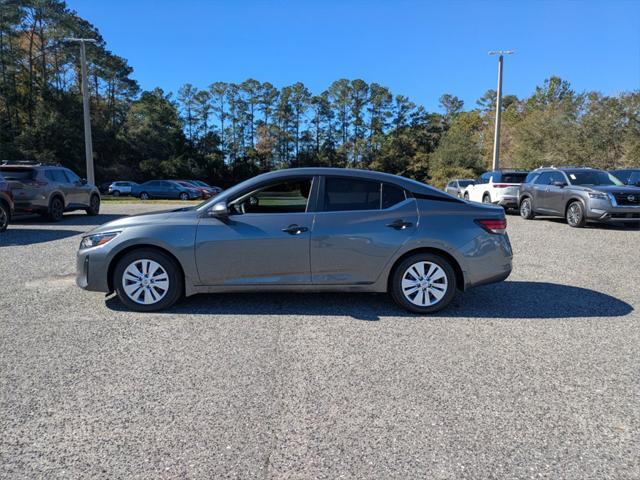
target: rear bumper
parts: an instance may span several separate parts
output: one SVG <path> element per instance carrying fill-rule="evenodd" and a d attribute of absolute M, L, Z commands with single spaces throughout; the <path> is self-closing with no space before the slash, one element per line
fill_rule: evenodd
<path fill-rule="evenodd" d="M 512 270 L 512 261 L 513 255 L 511 245 L 507 234 L 487 234 L 478 237 L 461 249 L 464 253 L 464 266 L 463 266 L 465 282 L 464 289 L 496 282 L 502 281 L 508 277 Z"/>
<path fill-rule="evenodd" d="M 496 204 L 502 206 L 506 208 L 516 208 L 518 205 L 518 197 L 516 196 L 500 196 L 502 197 L 498 197 Z"/>

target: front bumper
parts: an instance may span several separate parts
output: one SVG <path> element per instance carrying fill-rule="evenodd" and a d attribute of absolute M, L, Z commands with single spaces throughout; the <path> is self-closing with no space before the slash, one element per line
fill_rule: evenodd
<path fill-rule="evenodd" d="M 77 254 L 76 265 L 76 285 L 81 288 L 90 291 L 95 291 L 107 293 L 111 291 L 108 284 L 108 272 L 109 260 L 99 247 L 83 250 L 79 250 Z"/>
<path fill-rule="evenodd" d="M 640 206 L 619 206 L 616 204 L 612 205 L 612 202 L 598 199 L 590 202 L 589 208 L 587 211 L 587 219 L 602 222 L 640 222 Z"/>

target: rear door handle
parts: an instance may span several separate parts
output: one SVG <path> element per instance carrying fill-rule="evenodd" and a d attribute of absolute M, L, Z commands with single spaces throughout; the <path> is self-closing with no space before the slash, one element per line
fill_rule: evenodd
<path fill-rule="evenodd" d="M 308 231 L 308 228 L 294 224 L 282 229 L 283 232 L 288 233 L 292 235 L 297 235 L 304 232 Z"/>
<path fill-rule="evenodd" d="M 397 230 L 403 230 L 414 225 L 410 222 L 406 222 L 401 219 L 398 219 L 393 222 L 389 224 L 385 225 L 388 227 L 393 228 Z"/>

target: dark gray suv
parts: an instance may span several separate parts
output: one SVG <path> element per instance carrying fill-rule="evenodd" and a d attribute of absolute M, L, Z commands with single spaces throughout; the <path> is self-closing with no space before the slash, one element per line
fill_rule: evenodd
<path fill-rule="evenodd" d="M 561 168 L 549 167 L 535 170 L 528 175 L 524 183 L 520 186 L 519 197 L 520 215 L 526 219 L 533 219 L 536 215 L 564 217 L 571 227 L 584 227 L 588 221 L 609 222 L 623 222 L 634 225 L 640 224 L 640 188 L 626 186 L 617 178 L 606 171 L 590 168 Z"/>
<path fill-rule="evenodd" d="M 83 236 L 77 258 L 77 284 L 86 290 L 115 293 L 128 308 L 142 312 L 167 308 L 183 295 L 210 292 L 298 291 L 389 292 L 398 304 L 413 312 L 428 313 L 443 309 L 459 290 L 506 279 L 512 269 L 512 252 L 506 232 L 506 220 L 503 208 L 466 202 L 421 183 L 395 175 L 349 169 L 303 168 L 271 172 L 244 182 L 195 207 L 125 218 L 104 225 Z"/>
<path fill-rule="evenodd" d="M 96 186 L 89 184 L 69 169 L 61 166 L 26 162 L 20 162 L 15 164 L 7 163 L 0 165 L 0 172 L 8 183 L 14 198 L 16 213 L 37 213 L 47 217 L 51 221 L 61 221 L 64 211 L 83 210 L 90 215 L 98 215 L 100 207 L 100 194 Z"/>

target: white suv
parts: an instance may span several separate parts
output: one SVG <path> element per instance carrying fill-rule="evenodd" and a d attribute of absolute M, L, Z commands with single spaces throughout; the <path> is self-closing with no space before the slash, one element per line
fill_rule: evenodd
<path fill-rule="evenodd" d="M 475 184 L 467 186 L 463 194 L 464 199 L 479 202 L 500 205 L 506 208 L 518 208 L 518 204 L 519 186 L 525 179 L 528 173 L 527 171 L 511 170 L 496 170 L 482 174 Z"/>
<path fill-rule="evenodd" d="M 108 191 L 109 194 L 114 196 L 127 195 L 131 195 L 132 187 L 139 184 L 134 182 L 126 181 L 118 181 L 114 182 L 109 186 Z"/>

